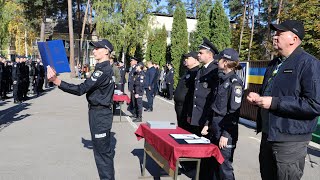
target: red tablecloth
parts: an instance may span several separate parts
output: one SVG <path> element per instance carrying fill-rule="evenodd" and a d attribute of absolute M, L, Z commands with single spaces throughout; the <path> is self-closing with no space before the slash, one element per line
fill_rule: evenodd
<path fill-rule="evenodd" d="M 128 105 L 130 102 L 130 97 L 129 99 L 128 95 L 124 94 L 120 95 L 114 94 L 113 97 L 113 101 L 116 102 L 126 102 Z"/>
<path fill-rule="evenodd" d="M 171 169 L 175 170 L 176 162 L 180 157 L 195 158 L 202 158 L 211 157 L 211 156 L 215 157 L 220 164 L 223 163 L 224 159 L 219 149 L 216 145 L 212 144 L 180 144 L 175 141 L 169 134 L 190 134 L 190 132 L 184 130 L 178 127 L 175 129 L 151 129 L 145 124 L 141 124 L 136 131 L 135 134 L 138 140 L 142 138 L 156 149 L 162 157 L 168 161 Z"/>

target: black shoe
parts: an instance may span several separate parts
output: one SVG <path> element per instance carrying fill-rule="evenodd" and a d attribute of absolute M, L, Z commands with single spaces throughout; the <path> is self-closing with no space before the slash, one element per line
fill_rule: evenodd
<path fill-rule="evenodd" d="M 137 115 L 133 114 L 128 117 L 132 118 L 137 118 Z"/>
<path fill-rule="evenodd" d="M 143 110 L 145 111 L 149 111 L 149 109 L 147 108 L 145 109 Z"/>
<path fill-rule="evenodd" d="M 23 102 L 15 100 L 14 99 L 14 104 L 21 104 Z"/>
<path fill-rule="evenodd" d="M 139 117 L 135 119 L 134 118 L 133 122 L 142 122 L 142 117 Z"/>

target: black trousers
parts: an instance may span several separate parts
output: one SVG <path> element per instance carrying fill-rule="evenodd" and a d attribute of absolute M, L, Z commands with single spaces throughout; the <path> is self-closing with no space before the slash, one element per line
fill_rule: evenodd
<path fill-rule="evenodd" d="M 138 118 L 142 118 L 142 116 L 143 102 L 142 97 L 138 97 L 140 98 L 134 98 L 134 103 L 135 111 L 134 111 L 136 115 Z"/>
<path fill-rule="evenodd" d="M 173 97 L 173 84 L 168 84 L 167 82 L 167 88 L 168 92 L 167 97 L 170 101 Z"/>
<path fill-rule="evenodd" d="M 153 101 L 154 97 L 153 94 L 154 96 L 153 92 L 153 88 L 150 89 L 152 90 L 146 89 L 145 88 L 146 94 L 146 95 L 148 103 L 147 102 L 148 106 L 147 108 L 153 110 Z"/>
<path fill-rule="evenodd" d="M 271 142 L 267 140 L 267 135 L 263 133 L 261 141 L 259 157 L 260 167 L 260 171 L 262 180 L 300 180 L 303 175 L 304 168 L 305 164 L 305 158 L 307 154 L 307 146 L 309 143 L 309 141 L 301 142 Z"/>
<path fill-rule="evenodd" d="M 131 90 L 130 92 L 130 98 L 131 100 L 128 107 L 128 111 L 129 111 L 134 114 L 135 112 L 135 95 Z"/>
<path fill-rule="evenodd" d="M 179 127 L 193 133 L 191 130 L 191 126 L 187 121 L 187 117 L 186 112 L 183 112 L 183 105 L 184 104 L 180 103 L 175 102 L 175 109 L 177 120 L 178 127 Z"/>
<path fill-rule="evenodd" d="M 21 86 L 19 82 L 20 81 L 17 81 L 13 82 L 13 95 L 14 101 L 21 101 L 21 96 L 22 98 L 21 94 L 21 89 L 20 91 L 21 87 Z"/>
<path fill-rule="evenodd" d="M 101 180 L 115 180 L 114 173 L 114 149 L 111 145 L 111 135 L 110 131 L 112 126 L 113 117 L 112 108 L 89 108 L 89 123 L 92 140 L 94 156 L 99 175 Z"/>

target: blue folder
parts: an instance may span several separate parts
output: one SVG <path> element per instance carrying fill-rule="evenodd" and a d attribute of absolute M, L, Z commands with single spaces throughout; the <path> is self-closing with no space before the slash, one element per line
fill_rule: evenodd
<path fill-rule="evenodd" d="M 42 42 L 38 42 L 38 47 L 42 60 L 43 63 L 45 67 L 49 65 L 55 69 L 57 73 L 70 72 L 70 68 L 67 56 L 65 50 L 64 45 L 62 40 L 51 40 L 53 41 Z"/>

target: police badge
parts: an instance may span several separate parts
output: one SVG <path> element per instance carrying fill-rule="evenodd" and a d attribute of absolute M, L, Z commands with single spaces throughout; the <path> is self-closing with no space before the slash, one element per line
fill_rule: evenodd
<path fill-rule="evenodd" d="M 203 85 L 204 88 L 208 88 L 208 83 L 206 82 L 204 82 Z"/>

